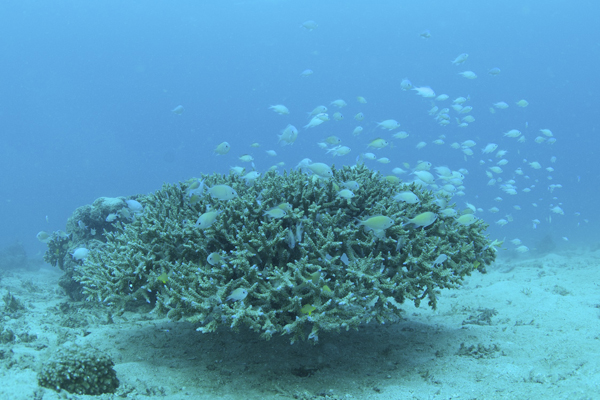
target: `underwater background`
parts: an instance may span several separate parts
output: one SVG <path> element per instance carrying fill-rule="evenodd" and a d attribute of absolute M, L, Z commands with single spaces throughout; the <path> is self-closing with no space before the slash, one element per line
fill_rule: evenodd
<path fill-rule="evenodd" d="M 357 157 L 369 150 L 392 161 L 388 164 L 359 160 L 389 176 L 394 168 L 424 160 L 438 166 L 467 170 L 464 195 L 452 198 L 463 209 L 466 201 L 481 209 L 475 214 L 489 223 L 491 238 L 519 239 L 533 251 L 541 240 L 551 240 L 557 248 L 597 244 L 599 211 L 598 76 L 600 41 L 596 18 L 600 5 L 591 1 L 421 1 L 127 1 L 8 1 L 0 3 L 0 222 L 0 249 L 20 241 L 30 254 L 42 254 L 47 246 L 36 239 L 36 232 L 63 229 L 73 210 L 102 196 L 125 196 L 156 191 L 166 182 L 178 182 L 203 173 L 227 173 L 232 165 L 252 166 L 237 159 L 240 155 L 252 154 L 256 170 L 263 173 L 275 163 L 285 162 L 279 171 L 295 167 L 303 158 L 338 166 L 356 164 Z M 435 103 L 400 87 L 405 77 L 416 87 L 428 86 L 451 97 L 434 105 L 448 108 L 459 95 L 468 99 L 475 121 L 461 129 L 454 120 L 462 116 L 450 110 L 451 124 L 442 127 L 429 112 Z M 497 143 L 509 162 L 496 177 L 514 181 L 519 193 L 508 196 L 485 173 L 500 159 L 480 151 L 489 143 Z M 330 103 L 343 98 L 349 105 L 339 110 L 345 118 L 305 130 L 309 112 L 320 104 L 338 112 Z M 316 145 L 330 135 L 337 135 L 352 152 L 336 158 Z M 377 122 L 395 118 L 410 137 L 393 140 L 392 133 L 377 128 Z M 277 135 L 290 123 L 300 129 L 295 144 L 280 147 Z M 473 157 L 451 147 L 451 142 L 476 141 Z M 394 144 L 380 150 L 367 149 L 367 144 L 380 136 Z M 534 141 L 541 129 L 551 129 L 556 143 Z M 224 140 L 231 144 L 231 152 L 217 156 L 213 150 Z M 521 130 L 525 143 L 502 135 L 511 129 Z M 268 108 L 281 103 L 289 108 L 290 115 L 279 115 Z M 461 66 L 450 63 L 462 52 L 470 56 Z M 458 73 L 467 70 L 476 72 L 477 79 L 466 79 Z M 310 31 L 301 24 L 314 20 L 318 26 Z M 510 107 L 489 111 L 500 100 Z M 361 111 L 366 117 L 360 124 L 352 117 Z M 365 128 L 359 136 L 351 135 L 357 124 Z M 501 69 L 497 77 L 487 73 L 492 67 Z M 542 169 L 532 169 L 527 163 L 540 162 Z M 501 219 L 511 220 L 504 227 L 494 222 Z M 268 156 L 264 150 L 276 150 L 277 157 Z M 409 169 L 400 179 L 412 180 Z M 526 98 L 527 108 L 514 104 Z M 551 211 L 558 204 L 565 215 Z M 445 134 L 441 146 L 432 142 Z M 171 112 L 181 104 L 184 113 Z M 368 103 L 359 103 L 356 96 L 363 96 Z M 417 151 L 418 142 L 428 145 Z M 563 186 L 550 191 L 550 184 Z M 308 68 L 313 74 L 300 76 Z M 523 175 L 513 173 L 522 167 Z"/>

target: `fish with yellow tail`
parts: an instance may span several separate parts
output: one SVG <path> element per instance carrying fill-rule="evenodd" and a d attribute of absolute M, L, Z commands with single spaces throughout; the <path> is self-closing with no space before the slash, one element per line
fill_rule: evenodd
<path fill-rule="evenodd" d="M 267 216 L 274 219 L 279 219 L 284 217 L 287 216 L 287 212 L 283 209 L 278 207 L 274 207 L 269 210 L 264 212 L 262 216 Z"/>
<path fill-rule="evenodd" d="M 312 313 L 312 312 L 316 310 L 317 308 L 314 306 L 310 304 L 306 304 L 300 310 L 302 314 L 308 314 L 310 317 Z"/>
<path fill-rule="evenodd" d="M 238 196 L 237 192 L 232 188 L 230 186 L 221 184 L 222 185 L 215 185 L 211 187 L 207 190 L 211 197 L 220 200 L 230 200 Z"/>
<path fill-rule="evenodd" d="M 306 166 L 306 167 L 316 175 L 322 178 L 328 179 L 333 177 L 333 172 L 329 166 L 323 163 L 313 163 Z"/>
<path fill-rule="evenodd" d="M 381 149 L 387 146 L 388 146 L 389 142 L 384 139 L 379 138 L 372 141 L 368 144 L 367 148 Z"/>
<path fill-rule="evenodd" d="M 363 220 L 356 219 L 358 222 L 358 226 L 361 226 L 365 228 L 365 230 L 369 230 L 382 231 L 387 229 L 394 224 L 394 220 L 386 216 L 380 215 L 376 215 Z"/>
<path fill-rule="evenodd" d="M 430 212 L 424 212 L 417 215 L 413 218 L 401 225 L 406 227 L 406 225 L 413 224 L 416 228 L 421 227 L 426 227 L 434 223 L 437 218 L 437 214 Z"/>
<path fill-rule="evenodd" d="M 202 230 L 206 229 L 213 225 L 216 221 L 217 217 L 221 212 L 222 211 L 207 211 L 199 216 L 198 220 L 196 222 L 195 226 Z"/>

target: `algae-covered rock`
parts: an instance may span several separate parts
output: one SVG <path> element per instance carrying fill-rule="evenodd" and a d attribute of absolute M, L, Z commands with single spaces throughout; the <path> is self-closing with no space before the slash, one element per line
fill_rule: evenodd
<path fill-rule="evenodd" d="M 448 200 L 416 186 L 392 183 L 362 165 L 333 170 L 333 179 L 321 179 L 294 171 L 281 175 L 270 172 L 249 186 L 238 176 L 205 175 L 199 189 L 197 180 L 163 187 L 159 192 L 136 198 L 144 207 L 144 213 L 127 225 L 116 223 L 117 231 L 105 233 L 106 243 L 92 251 L 74 275 L 88 299 L 102 302 L 122 311 L 128 305 L 146 301 L 173 320 L 185 319 L 197 324 L 200 332 L 211 332 L 221 325 L 237 328 L 245 324 L 267 339 L 277 333 L 317 340 L 319 331 L 347 329 L 372 320 L 381 322 L 397 320 L 401 313 L 401 304 L 408 299 L 418 306 L 425 298 L 431 307 L 436 306 L 439 289 L 458 287 L 464 276 L 491 263 L 495 257 L 495 250 L 484 235 L 487 225 L 480 220 L 466 226 L 438 213 Z M 229 200 L 219 200 L 201 189 L 205 186 L 228 185 L 238 193 Z M 392 220 L 390 227 L 370 229 L 358 223 L 372 216 L 384 216 Z M 423 228 L 405 222 L 423 212 L 437 213 L 437 219 Z M 337 195 L 347 181 L 356 181 L 360 186 L 352 199 Z M 421 201 L 411 204 L 394 200 L 395 193 L 407 190 L 414 192 Z M 279 206 L 285 213 L 272 211 Z M 199 218 L 208 211 L 210 218 Z"/>
<path fill-rule="evenodd" d="M 58 283 L 73 300 L 82 300 L 81 286 L 73 278 L 73 272 L 83 261 L 77 254 L 87 254 L 87 250 L 92 250 L 102 245 L 106 240 L 105 233 L 117 231 L 115 222 L 128 223 L 134 220 L 137 210 L 132 210 L 129 204 L 138 202 L 120 197 L 116 198 L 100 197 L 90 205 L 82 206 L 76 209 L 68 220 L 66 226 L 66 232 L 60 231 L 53 232 L 46 241 L 48 248 L 44 256 L 44 260 L 53 266 L 58 267 L 65 272 Z"/>
<path fill-rule="evenodd" d="M 109 357 L 92 348 L 61 349 L 47 362 L 43 366 L 38 375 L 38 385 L 60 391 L 61 389 L 73 394 L 99 395 L 106 393 L 114 393 L 120 383 L 113 368 L 114 364 Z"/>
<path fill-rule="evenodd" d="M 128 207 L 124 198 L 99 197 L 90 205 L 86 205 L 78 208 L 67 221 L 66 227 L 66 231 L 71 235 L 73 242 L 78 244 L 92 240 L 98 240 L 103 241 L 102 233 L 105 231 L 114 231 L 113 222 L 120 220 L 130 219 L 132 214 L 128 213 L 125 218 L 121 216 L 122 210 L 127 210 Z"/>

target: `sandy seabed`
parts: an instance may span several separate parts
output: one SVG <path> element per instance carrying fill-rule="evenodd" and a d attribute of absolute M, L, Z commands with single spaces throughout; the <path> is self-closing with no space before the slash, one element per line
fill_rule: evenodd
<path fill-rule="evenodd" d="M 462 288 L 442 291 L 437 310 L 405 304 L 405 317 L 402 322 L 383 325 L 369 324 L 356 331 L 320 334 L 318 345 L 302 342 L 290 345 L 287 335 L 264 342 L 253 332 L 222 330 L 215 334 L 201 334 L 189 323 L 172 321 L 128 312 L 107 324 L 107 310 L 84 303 L 69 302 L 57 283 L 62 271 L 48 267 L 35 270 L 8 269 L 0 271 L 0 293 L 6 301 L 8 292 L 26 307 L 11 314 L 0 301 L 2 318 L 0 330 L 12 330 L 17 338 L 0 344 L 0 400 L 71 398 L 134 399 L 489 399 L 600 399 L 600 251 L 581 250 L 526 259 L 501 258 L 483 274 L 477 273 L 466 279 Z M 37 374 L 43 364 L 59 347 L 92 346 L 110 356 L 114 361 L 120 386 L 116 393 L 97 396 L 75 395 L 38 387 Z"/>

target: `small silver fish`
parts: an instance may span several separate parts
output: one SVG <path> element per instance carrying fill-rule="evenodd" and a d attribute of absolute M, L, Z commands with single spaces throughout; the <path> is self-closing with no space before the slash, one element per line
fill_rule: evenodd
<path fill-rule="evenodd" d="M 439 265 L 445 262 L 448 258 L 448 256 L 444 254 L 440 254 L 433 262 L 432 265 L 434 266 Z"/>
<path fill-rule="evenodd" d="M 234 301 L 243 300 L 247 297 L 248 293 L 247 289 L 241 288 L 236 288 L 226 299 L 227 301 L 232 300 Z"/>

